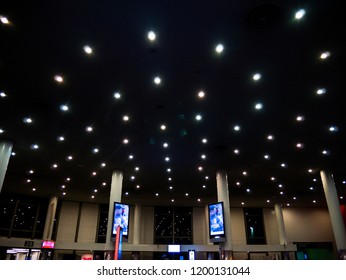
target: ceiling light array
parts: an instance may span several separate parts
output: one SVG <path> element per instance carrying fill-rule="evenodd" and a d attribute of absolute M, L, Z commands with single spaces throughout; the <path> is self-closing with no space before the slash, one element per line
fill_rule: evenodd
<path fill-rule="evenodd" d="M 53 78 L 57 85 L 65 84 L 65 77 L 60 74 L 56 74 Z M 152 43 L 157 40 L 157 34 L 153 31 L 149 31 L 147 34 L 147 39 Z M 215 46 L 215 52 L 219 55 L 223 54 L 225 49 L 224 44 L 220 43 Z M 296 11 L 295 18 L 298 21 L 302 20 L 306 13 L 304 9 Z M 94 53 L 94 49 L 89 45 L 84 45 L 83 50 L 86 55 L 90 56 Z M 320 53 L 319 58 L 324 61 L 328 59 L 332 54 L 328 51 L 324 51 Z M 29 116 L 23 117 L 23 123 L 27 125 L 32 125 L 35 121 Z M 253 82 L 259 82 L 262 78 L 262 74 L 257 72 L 252 75 Z M 10 25 L 11 23 L 6 16 L 0 15 L 0 22 L 4 25 Z M 327 92 L 326 88 L 322 87 L 316 89 L 316 94 L 320 96 L 325 95 Z M 262 102 L 258 102 L 254 104 L 254 108 L 257 112 L 263 110 L 264 106 Z M 157 86 L 162 85 L 162 78 L 159 76 L 154 76 L 153 83 Z M 60 104 L 59 109 L 63 112 L 68 112 L 70 108 L 69 104 Z M 207 96 L 204 90 L 201 90 L 197 92 L 197 99 L 203 99 Z M 233 132 L 241 133 L 243 127 L 236 123 L 233 127 Z M 334 125 L 328 126 L 328 131 L 332 133 L 338 132 L 338 127 Z M 300 123 L 305 121 L 305 115 L 296 115 L 296 121 Z M 119 92 L 114 92 L 113 96 L 115 100 L 120 100 L 123 95 Z M 324 156 L 332 154 L 329 149 L 323 149 L 320 153 Z M 94 132 L 94 126 L 87 126 L 84 130 L 88 133 Z M 41 146 L 37 143 L 33 143 L 30 148 L 33 150 L 38 150 Z M 127 114 L 122 116 L 122 120 L 126 123 L 130 121 L 130 116 Z M 198 122 L 203 120 L 202 114 L 196 114 L 194 119 Z M 301 142 L 297 142 L 295 145 L 297 149 L 302 149 L 305 145 Z M 57 142 L 62 142 L 66 140 L 65 136 L 61 135 L 57 137 Z M 124 137 L 122 141 L 123 145 L 128 145 L 130 142 L 129 138 Z M 167 131 L 167 124 L 160 124 L 160 131 Z M 59 164 L 55 162 L 50 165 L 52 169 L 59 169 Z M 266 137 L 268 141 L 274 141 L 275 139 L 274 135 L 270 134 Z M 206 170 L 201 164 L 197 168 L 198 172 L 202 173 Z M 208 143 L 208 138 L 202 138 L 201 141 L 202 147 Z M 97 146 L 92 149 L 92 154 L 98 154 L 100 150 Z M 65 157 L 66 161 L 71 161 L 75 158 L 70 154 Z M 240 154 L 240 148 L 234 148 L 232 152 L 236 155 Z M 202 160 L 206 160 L 207 156 L 204 152 L 198 157 Z M 171 164 L 171 158 L 168 156 L 164 156 L 164 161 Z M 3 90 L 0 94 L 0 98 L 4 98 L 8 96 Z M 263 157 L 266 160 L 272 159 L 270 155 L 265 153 Z M 283 169 L 288 167 L 287 163 L 282 162 L 280 165 Z M 163 148 L 167 149 L 169 145 L 167 141 L 162 144 Z M 103 168 L 106 166 L 106 162 L 102 162 L 99 167 Z M 65 184 L 60 187 L 64 190 L 63 195 L 66 195 Z M 134 155 L 130 154 L 128 158 L 130 160 L 134 160 Z M 167 174 L 172 172 L 171 167 L 166 169 Z M 94 189 L 94 194 L 90 197 L 95 199 L 95 193 L 97 193 L 97 189 Z M 4 134 L 5 130 L 0 127 L 0 134 Z M 243 171 L 243 176 L 248 176 L 248 171 Z M 98 173 L 94 171 L 90 174 L 95 177 Z M 247 188 L 246 192 L 250 193 L 252 188 Z M 131 175 L 130 180 L 135 180 L 135 176 Z M 173 181 L 173 177 L 168 177 L 169 182 Z M 34 170 L 30 170 L 28 174 L 33 174 Z M 138 183 L 135 188 L 140 189 L 140 185 Z M 160 193 L 156 192 L 154 196 L 158 197 Z M 205 175 L 206 182 L 210 178 Z M 190 197 L 190 193 L 186 193 L 186 197 Z M 37 190 L 34 186 L 31 191 L 35 191 Z M 235 184 L 240 187 L 240 181 Z M 279 188 L 282 188 L 283 184 L 279 184 Z M 170 190 L 172 190 L 174 186 L 170 185 Z M 139 167 L 136 167 L 136 171 L 139 172 Z M 283 195 L 284 194 L 281 190 L 279 194 Z M 270 203 L 270 198 L 265 202 Z M 315 199 L 312 203 L 318 203 Z M 205 183 L 202 188 L 206 188 Z M 198 199 L 199 203 L 201 200 L 199 197 Z M 244 205 L 245 201 L 240 204 Z M 103 186 L 107 185 L 103 182 Z M 125 195 L 129 195 L 128 191 Z M 294 197 L 295 201 L 298 198 Z M 176 200 L 172 199 L 173 203 Z"/>

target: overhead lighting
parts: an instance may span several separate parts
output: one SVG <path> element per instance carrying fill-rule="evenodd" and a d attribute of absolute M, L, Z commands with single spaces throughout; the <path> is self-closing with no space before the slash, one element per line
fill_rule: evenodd
<path fill-rule="evenodd" d="M 29 117 L 25 117 L 23 120 L 23 122 L 29 124 L 33 122 L 33 120 Z"/>
<path fill-rule="evenodd" d="M 215 51 L 219 54 L 221 54 L 224 50 L 224 45 L 220 43 L 220 44 L 217 45 L 215 49 Z"/>
<path fill-rule="evenodd" d="M 39 145 L 35 144 L 33 144 L 32 146 L 31 144 L 31 149 L 35 149 L 35 150 L 39 148 Z"/>
<path fill-rule="evenodd" d="M 206 144 L 208 142 L 207 138 L 203 138 L 202 141 L 202 143 Z"/>
<path fill-rule="evenodd" d="M 130 141 L 126 138 L 124 139 L 123 140 L 123 144 L 128 144 L 129 142 Z"/>
<path fill-rule="evenodd" d="M 304 9 L 302 9 L 298 10 L 295 14 L 295 19 L 299 20 L 303 18 L 305 14 L 306 13 Z"/>
<path fill-rule="evenodd" d="M 319 90 L 318 88 L 316 92 L 317 94 L 318 95 L 324 95 L 326 93 L 326 89 L 324 88 L 319 88 Z"/>
<path fill-rule="evenodd" d="M 257 73 L 253 75 L 253 80 L 256 81 L 260 80 L 261 78 L 261 74 L 259 73 Z"/>
<path fill-rule="evenodd" d="M 0 97 L 3 98 L 7 96 L 5 93 L 6 92 L 0 92 Z"/>
<path fill-rule="evenodd" d="M 65 140 L 64 136 L 60 136 L 56 139 L 60 142 L 61 142 Z"/>
<path fill-rule="evenodd" d="M 296 117 L 296 121 L 301 122 L 305 120 L 305 117 L 300 115 Z"/>
<path fill-rule="evenodd" d="M 128 120 L 129 122 L 129 116 L 128 115 L 124 115 L 123 117 L 123 121 L 127 122 Z"/>
<path fill-rule="evenodd" d="M 234 131 L 240 131 L 241 127 L 238 125 L 236 125 L 233 127 Z"/>
<path fill-rule="evenodd" d="M 165 148 L 169 148 L 167 147 L 169 146 L 167 142 L 163 143 L 163 147 Z"/>
<path fill-rule="evenodd" d="M 268 135 L 267 138 L 268 140 L 273 141 L 274 140 L 274 136 L 272 135 Z"/>
<path fill-rule="evenodd" d="M 330 126 L 329 129 L 330 132 L 337 132 L 338 130 L 339 129 L 335 126 Z"/>
<path fill-rule="evenodd" d="M 153 31 L 149 31 L 147 35 L 148 39 L 151 41 L 155 41 L 156 39 L 156 33 Z"/>
<path fill-rule="evenodd" d="M 83 47 L 85 53 L 89 55 L 92 54 L 93 51 L 91 47 L 87 45 Z"/>
<path fill-rule="evenodd" d="M 205 97 L 205 92 L 204 91 L 200 91 L 199 93 L 198 91 L 198 97 L 201 99 Z"/>
<path fill-rule="evenodd" d="M 164 124 L 160 126 L 161 131 L 162 130 L 166 130 L 166 124 L 165 126 Z"/>
<path fill-rule="evenodd" d="M 116 99 L 120 99 L 121 98 L 121 94 L 119 92 L 115 92 L 114 95 L 115 100 Z"/>
<path fill-rule="evenodd" d="M 60 110 L 63 111 L 68 111 L 69 109 L 69 107 L 65 104 L 64 104 L 60 106 Z"/>
<path fill-rule="evenodd" d="M 91 126 L 87 126 L 85 130 L 88 132 L 92 132 L 93 131 L 93 127 Z"/>
<path fill-rule="evenodd" d="M 0 128 L 0 134 L 4 133 L 4 130 Z"/>
<path fill-rule="evenodd" d="M 5 25 L 9 25 L 10 23 L 10 22 L 6 16 L 0 15 L 0 22 Z"/>
<path fill-rule="evenodd" d="M 198 115 L 195 116 L 195 118 L 197 121 L 201 121 L 202 120 L 202 116 L 198 114 Z"/>
<path fill-rule="evenodd" d="M 154 83 L 157 85 L 161 84 L 161 78 L 157 76 L 157 77 L 154 78 Z"/>
<path fill-rule="evenodd" d="M 99 149 L 97 148 L 95 148 L 91 151 L 96 154 L 97 153 L 99 152 Z"/>
<path fill-rule="evenodd" d="M 263 104 L 261 103 L 256 103 L 254 107 L 255 107 L 256 110 L 261 110 L 263 108 Z"/>
<path fill-rule="evenodd" d="M 321 53 L 320 57 L 322 60 L 326 59 L 331 55 L 330 52 L 326 51 L 326 52 Z"/>
<path fill-rule="evenodd" d="M 59 83 L 62 83 L 64 80 L 62 76 L 60 75 L 55 75 L 54 78 L 55 81 Z"/>

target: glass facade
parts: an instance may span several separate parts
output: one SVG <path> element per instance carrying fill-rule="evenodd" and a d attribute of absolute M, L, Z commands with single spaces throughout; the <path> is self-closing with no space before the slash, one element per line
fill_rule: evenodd
<path fill-rule="evenodd" d="M 244 208 L 244 212 L 245 222 L 246 232 L 247 244 L 266 244 L 265 230 L 264 227 L 263 212 L 262 208 Z"/>

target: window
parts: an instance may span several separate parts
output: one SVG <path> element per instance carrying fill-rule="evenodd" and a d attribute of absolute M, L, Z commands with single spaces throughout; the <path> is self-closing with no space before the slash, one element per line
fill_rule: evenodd
<path fill-rule="evenodd" d="M 262 208 L 244 208 L 245 225 L 246 229 L 247 244 L 266 244 L 265 232 L 263 218 L 263 213 Z"/>
<path fill-rule="evenodd" d="M 96 240 L 97 243 L 105 243 L 106 241 L 107 229 L 108 219 L 109 205 L 107 204 L 101 204 L 99 207 L 99 211 L 98 228 Z"/>
<path fill-rule="evenodd" d="M 188 207 L 155 207 L 155 244 L 192 244 L 192 209 Z"/>

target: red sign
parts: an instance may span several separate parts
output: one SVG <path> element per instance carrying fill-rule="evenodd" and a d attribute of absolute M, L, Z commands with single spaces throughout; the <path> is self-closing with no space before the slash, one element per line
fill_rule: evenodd
<path fill-rule="evenodd" d="M 53 241 L 49 241 L 47 240 L 42 242 L 42 246 L 40 247 L 44 248 L 53 249 L 55 245 L 55 242 Z"/>

